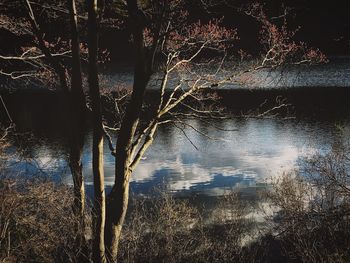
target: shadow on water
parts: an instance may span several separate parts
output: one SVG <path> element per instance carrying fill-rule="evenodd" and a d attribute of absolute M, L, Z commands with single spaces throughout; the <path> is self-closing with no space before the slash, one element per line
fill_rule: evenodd
<path fill-rule="evenodd" d="M 276 89 L 233 90 L 223 90 L 218 92 L 222 98 L 222 104 L 235 111 L 245 111 L 256 108 L 266 101 L 271 106 L 275 103 L 277 98 L 281 99 L 286 103 L 291 104 L 294 109 L 295 116 L 299 118 L 312 117 L 316 119 L 328 119 L 333 120 L 345 118 L 349 115 L 349 108 L 347 103 L 350 92 L 350 87 L 294 87 L 296 88 Z"/>
<path fill-rule="evenodd" d="M 323 118 L 327 117 L 340 118 L 347 116 L 349 112 L 349 108 L 347 104 L 350 93 L 350 88 L 346 87 L 296 87 L 298 88 L 274 89 L 237 89 L 213 90 L 220 95 L 220 103 L 229 110 L 238 113 L 256 109 L 265 102 L 271 105 L 275 104 L 278 98 L 292 105 L 298 117 L 314 116 L 316 118 Z M 8 93 L 3 92 L 3 97 L 11 114 L 18 128 L 22 131 L 32 131 L 52 136 L 58 135 L 62 137 L 68 132 L 67 127 L 70 127 L 69 118 L 71 112 L 66 98 L 63 93 L 44 90 L 21 90 L 16 92 Z M 1 109 L 0 116 L 2 121 L 6 121 L 7 117 L 5 112 Z M 150 101 L 154 96 L 154 91 L 150 91 L 148 95 Z"/>

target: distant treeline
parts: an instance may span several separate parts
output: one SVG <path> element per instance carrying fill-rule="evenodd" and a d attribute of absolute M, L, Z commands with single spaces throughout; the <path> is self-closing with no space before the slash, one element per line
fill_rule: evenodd
<path fill-rule="evenodd" d="M 349 36 L 350 28 L 347 5 L 345 1 L 337 1 L 333 3 L 311 0 L 269 0 L 267 1 L 258 1 L 264 5 L 268 16 L 282 21 L 285 10 L 289 11 L 287 17 L 289 27 L 297 29 L 296 40 L 305 42 L 312 46 L 317 47 L 328 55 L 349 54 Z M 238 49 L 243 49 L 253 55 L 258 53 L 259 47 L 257 40 L 259 32 L 259 26 L 255 20 L 244 13 L 244 7 L 255 1 L 232 0 L 207 1 L 209 6 L 203 5 L 203 1 L 197 0 L 189 1 L 187 9 L 193 20 L 205 20 L 214 16 L 219 18 L 223 17 L 223 25 L 238 28 L 240 40 L 236 47 Z M 107 22 L 100 27 L 100 47 L 106 49 L 110 52 L 111 62 L 118 62 L 130 59 L 131 44 L 130 39 L 130 33 L 126 27 Z M 69 27 L 68 14 L 64 12 L 66 1 L 41 1 L 43 5 L 54 6 L 48 15 L 43 12 L 37 17 L 38 21 L 46 35 L 47 39 L 65 38 L 69 37 Z M 32 41 L 31 33 L 15 35 L 0 25 L 0 55 L 15 53 L 19 49 Z M 8 16 L 14 19 L 27 17 L 26 8 L 21 1 L 14 1 L 4 0 L 4 4 L 0 4 L 0 14 Z M 118 1 L 107 0 L 104 9 L 104 17 L 107 21 L 116 17 L 119 11 Z M 86 41 L 86 17 L 80 18 L 82 41 Z M 80 1 L 80 9 L 84 11 L 85 5 L 84 1 Z"/>

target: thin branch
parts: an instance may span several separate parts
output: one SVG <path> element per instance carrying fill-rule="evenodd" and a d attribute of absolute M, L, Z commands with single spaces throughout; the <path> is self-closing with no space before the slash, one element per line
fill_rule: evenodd
<path fill-rule="evenodd" d="M 139 134 L 137 139 L 132 143 L 131 148 L 131 152 L 130 156 L 134 156 L 134 155 L 136 151 L 140 146 L 140 144 L 142 141 L 144 137 L 154 124 L 155 121 L 156 123 L 156 120 L 154 120 L 149 123 L 148 124 Z"/>
<path fill-rule="evenodd" d="M 183 128 L 180 127 L 174 123 L 174 126 L 179 129 L 181 130 L 185 137 L 198 152 L 199 149 L 198 148 L 192 141 L 186 133 Z"/>
<path fill-rule="evenodd" d="M 158 124 L 159 123 L 155 120 L 152 125 L 149 129 L 149 132 L 143 144 L 140 148 L 129 167 L 130 170 L 132 171 L 139 162 L 148 148 L 152 143 L 154 139 L 154 135 L 157 129 Z"/>
<path fill-rule="evenodd" d="M 113 146 L 112 138 L 111 137 L 108 132 L 107 133 L 106 127 L 107 126 L 103 125 L 103 132 L 105 136 L 106 140 L 107 138 L 108 145 L 112 155 L 115 156 L 116 156 L 116 152 Z"/>
<path fill-rule="evenodd" d="M 9 132 L 9 131 L 12 127 L 11 124 L 10 126 L 3 130 L 3 133 L 0 139 L 0 141 L 2 141 L 8 136 Z"/>
<path fill-rule="evenodd" d="M 174 121 L 169 119 L 168 120 L 160 121 L 159 120 L 158 125 L 167 124 L 167 123 L 171 123 Z"/>
<path fill-rule="evenodd" d="M 5 110 L 7 116 L 11 124 L 12 122 L 13 124 L 13 121 L 6 105 L 3 99 L 2 95 L 0 95 L 0 99 L 3 106 Z"/>
<path fill-rule="evenodd" d="M 0 59 L 7 60 L 17 60 L 21 61 L 30 60 L 35 60 L 40 59 L 45 57 L 45 55 L 43 54 L 35 56 L 24 56 L 27 52 L 27 51 L 20 56 L 4 56 L 0 55 Z M 60 53 L 55 53 L 51 54 L 53 58 L 54 57 L 64 56 L 70 53 L 72 52 L 70 51 L 71 50 Z"/>
<path fill-rule="evenodd" d="M 173 90 L 168 99 L 166 103 L 163 107 L 163 108 L 167 108 L 169 105 L 173 100 L 176 93 L 181 87 L 182 86 L 182 82 L 180 80 L 180 82 Z"/>
<path fill-rule="evenodd" d="M 205 114 L 211 116 L 211 114 L 215 113 L 219 114 L 221 113 L 220 111 L 204 110 L 200 110 L 196 109 L 185 103 L 181 102 L 181 105 L 185 106 L 185 107 L 194 112 L 201 114 Z"/>
<path fill-rule="evenodd" d="M 292 104 L 288 104 L 284 103 L 282 104 L 281 104 L 270 109 L 262 113 L 257 115 L 256 117 L 263 117 L 269 114 L 274 111 L 278 110 L 285 107 L 289 107 L 293 105 Z"/>
<path fill-rule="evenodd" d="M 120 131 L 120 128 L 116 128 L 104 125 L 104 127 L 106 130 L 110 130 L 111 131 L 116 132 Z"/>
<path fill-rule="evenodd" d="M 211 140 L 218 141 L 229 141 L 222 138 L 216 138 L 212 137 L 196 128 L 192 125 L 183 121 L 182 121 L 178 119 L 175 122 L 183 124 L 183 125 L 188 127 L 190 128 L 199 134 Z"/>
<path fill-rule="evenodd" d="M 161 110 L 163 103 L 164 99 L 165 89 L 167 85 L 169 73 L 168 69 L 166 68 L 164 71 L 164 73 L 162 81 L 160 88 L 160 95 L 158 108 L 157 112 L 159 113 Z M 169 56 L 168 58 L 168 63 L 169 61 Z"/>
<path fill-rule="evenodd" d="M 172 103 L 167 103 L 165 107 L 164 106 L 160 112 L 159 111 L 158 117 L 160 117 L 167 113 L 172 109 L 175 107 L 185 99 L 191 94 L 196 91 L 200 89 L 201 87 L 201 85 L 196 86 L 200 81 L 202 79 L 197 79 L 193 85 L 188 91 L 184 93 Z"/>
<path fill-rule="evenodd" d="M 190 58 L 181 60 L 174 65 L 174 66 L 169 69 L 169 73 L 175 69 L 179 66 L 183 64 L 189 63 L 190 62 L 196 58 L 206 46 L 209 41 L 205 41 L 201 46 Z"/>
<path fill-rule="evenodd" d="M 3 75 L 10 77 L 12 79 L 18 79 L 26 77 L 32 77 L 40 75 L 37 72 L 33 71 L 22 71 L 24 72 L 15 71 L 10 73 L 0 70 L 0 74 Z"/>

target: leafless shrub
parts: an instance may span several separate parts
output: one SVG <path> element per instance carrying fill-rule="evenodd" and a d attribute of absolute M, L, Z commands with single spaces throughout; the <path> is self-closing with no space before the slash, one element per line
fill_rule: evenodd
<path fill-rule="evenodd" d="M 6 180 L 0 180 L 0 193 L 2 202 L 0 210 L 0 257 L 3 262 L 76 262 L 83 259 L 88 255 L 84 255 L 84 244 L 81 237 L 83 233 L 79 226 L 79 219 L 75 217 L 72 210 L 73 202 L 73 193 L 68 187 L 62 186 L 57 186 L 52 183 L 48 182 L 35 183 Z"/>
<path fill-rule="evenodd" d="M 350 214 L 349 190 L 349 148 L 343 145 L 335 147 L 327 154 L 318 154 L 306 160 L 302 172 L 296 175 L 284 175 L 279 181 L 274 184 L 273 191 L 269 195 L 271 202 L 280 209 L 277 218 L 277 225 L 275 230 L 278 234 L 277 239 L 281 241 L 284 247 L 285 255 L 289 258 L 295 258 L 305 262 L 348 262 L 350 258 L 349 247 L 350 222 L 349 218 Z"/>
<path fill-rule="evenodd" d="M 231 191 L 219 198 L 218 204 L 212 213 L 211 219 L 214 221 L 206 227 L 207 232 L 205 233 L 210 245 L 208 248 L 206 262 L 248 262 L 254 258 L 255 254 L 253 250 L 247 247 L 244 251 L 243 247 L 246 246 L 245 242 L 256 228 L 252 219 L 247 216 L 252 208 L 252 204 L 246 200 L 242 200 L 237 192 Z M 244 252 L 249 251 L 249 254 Z"/>
<path fill-rule="evenodd" d="M 210 220 L 205 219 L 199 208 L 180 198 L 176 198 L 167 193 L 161 192 L 159 198 L 155 200 L 141 199 L 134 200 L 133 208 L 123 232 L 123 235 L 119 257 L 120 261 L 127 262 L 249 262 L 256 256 L 253 249 L 247 248 L 243 250 L 243 242 L 253 223 L 245 218 L 249 209 L 249 204 L 240 200 L 238 194 L 233 192 L 226 195 L 219 199 L 216 207 L 209 216 Z"/>
<path fill-rule="evenodd" d="M 129 262 L 178 262 L 183 260 L 196 253 L 199 245 L 195 235 L 193 235 L 194 227 L 201 219 L 198 210 L 191 206 L 185 201 L 174 199 L 170 194 L 161 193 L 161 197 L 150 203 L 146 201 L 136 201 L 136 203 L 129 221 L 125 228 L 120 257 Z"/>

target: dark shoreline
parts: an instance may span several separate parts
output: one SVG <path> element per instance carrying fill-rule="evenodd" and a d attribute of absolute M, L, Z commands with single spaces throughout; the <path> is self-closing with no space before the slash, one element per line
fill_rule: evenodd
<path fill-rule="evenodd" d="M 213 89 L 207 92 L 215 92 L 218 96 L 217 104 L 234 113 L 240 112 L 244 112 L 261 109 L 262 110 L 277 106 L 281 103 L 289 104 L 296 115 L 309 116 L 322 114 L 326 117 L 337 117 L 344 116 L 349 113 L 348 98 L 350 98 L 350 87 L 293 87 L 295 88 L 275 89 L 268 88 L 264 89 Z M 54 91 L 43 89 L 39 90 L 21 90 L 10 92 L 0 92 L 6 104 L 9 111 L 13 116 L 14 122 L 25 117 L 36 116 L 41 116 L 44 120 L 58 122 L 65 119 L 69 112 L 66 95 L 59 91 Z M 153 90 L 149 90 L 146 95 L 146 103 L 151 103 L 157 96 L 158 91 Z M 0 120 L 6 121 L 7 117 L 1 104 Z"/>

